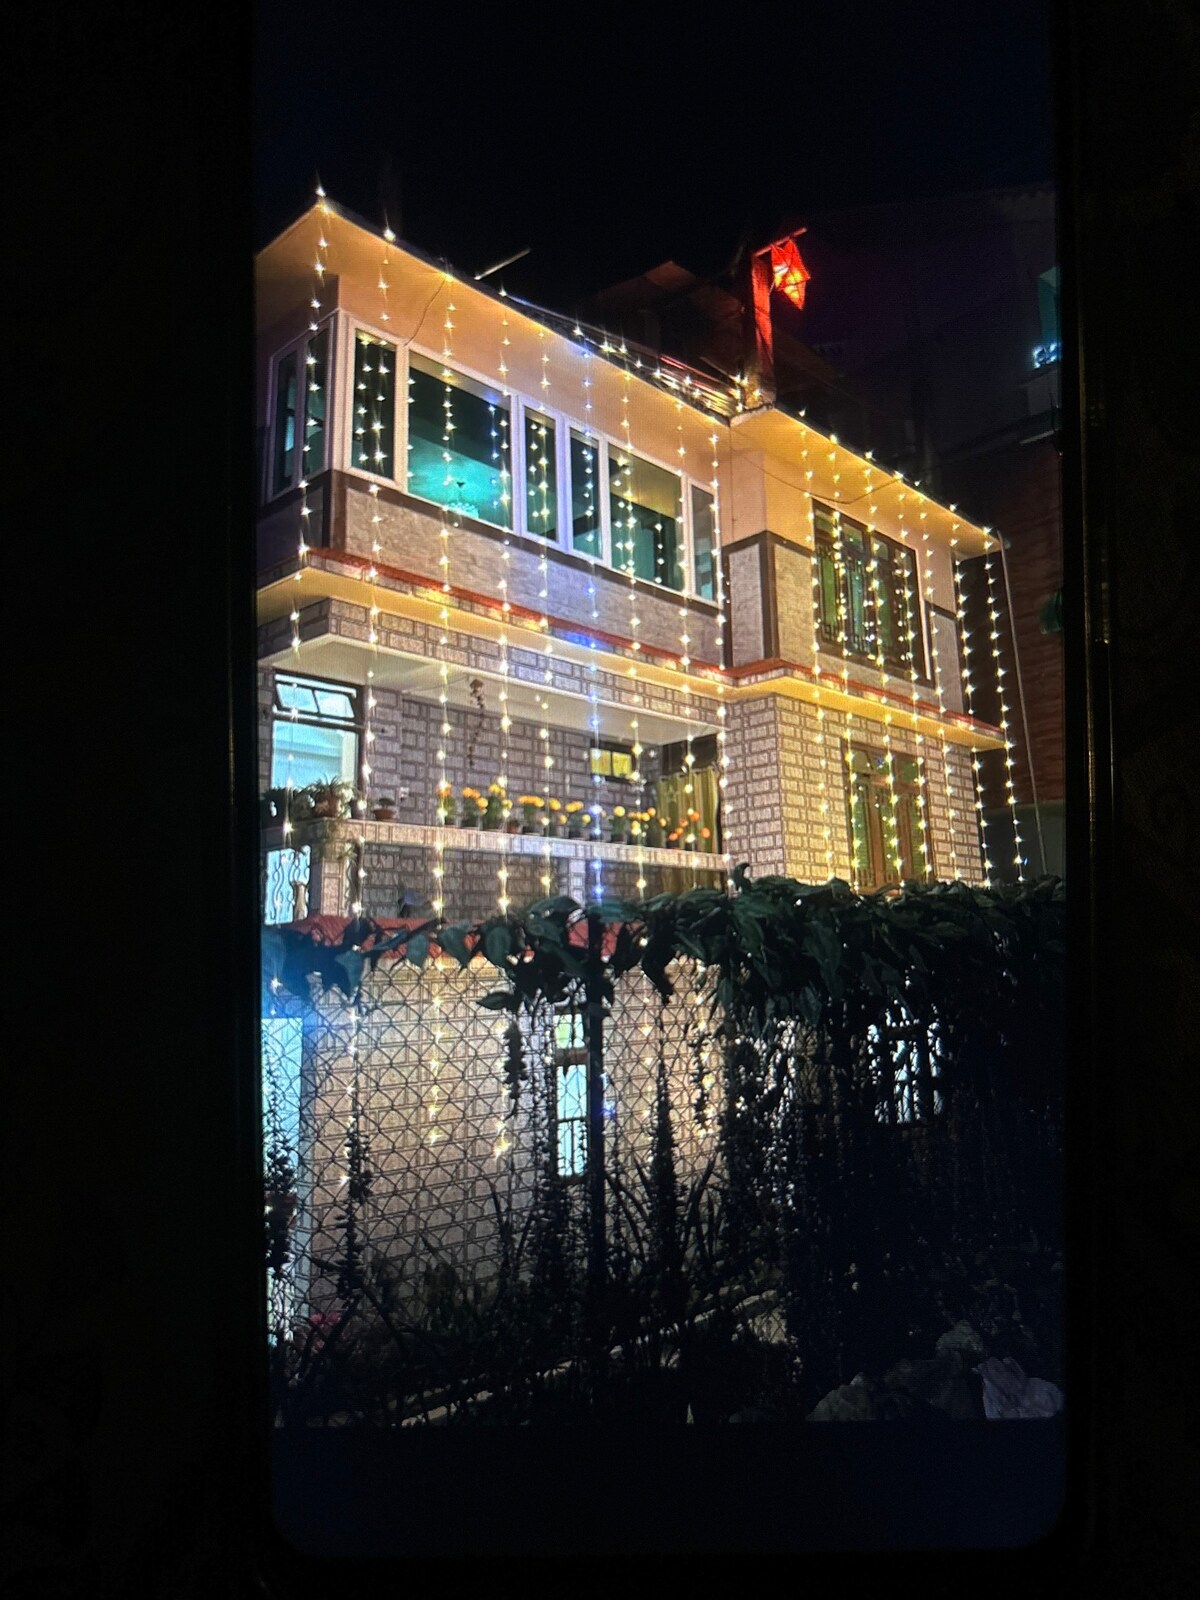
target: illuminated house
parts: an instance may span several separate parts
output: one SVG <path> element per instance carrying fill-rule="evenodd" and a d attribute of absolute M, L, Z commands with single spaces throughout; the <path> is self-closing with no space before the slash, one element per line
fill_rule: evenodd
<path fill-rule="evenodd" d="M 781 407 L 761 403 L 745 373 L 706 377 L 605 332 L 529 307 L 450 271 L 321 200 L 258 256 L 261 502 L 258 524 L 261 790 L 275 791 L 263 835 L 265 917 L 275 923 L 306 913 L 395 915 L 402 895 L 454 917 L 477 917 L 551 893 L 629 895 L 718 882 L 733 861 L 818 882 L 836 874 L 864 890 L 904 878 L 987 878 L 979 754 L 994 749 L 1011 777 L 1010 732 L 971 715 L 979 684 L 998 681 L 988 630 L 963 638 L 956 562 L 997 550 L 996 538 Z M 332 777 L 354 788 L 351 814 L 326 816 L 298 791 Z"/>

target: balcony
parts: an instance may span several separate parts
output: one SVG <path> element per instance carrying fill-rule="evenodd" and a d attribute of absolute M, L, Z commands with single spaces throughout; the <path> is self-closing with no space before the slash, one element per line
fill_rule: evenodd
<path fill-rule="evenodd" d="M 581 901 L 603 897 L 635 898 L 694 887 L 718 887 L 724 883 L 726 860 L 720 853 L 677 847 L 654 847 L 600 840 L 417 823 L 350 818 L 311 820 L 294 825 L 286 847 L 281 824 L 270 825 L 262 831 L 263 901 L 267 922 L 286 922 L 306 914 L 345 915 L 358 903 L 367 916 L 396 916 L 405 897 L 409 907 L 429 906 L 438 896 L 438 868 L 445 916 L 450 920 L 477 920 L 495 913 L 502 895 L 516 909 L 546 895 L 567 894 Z"/>

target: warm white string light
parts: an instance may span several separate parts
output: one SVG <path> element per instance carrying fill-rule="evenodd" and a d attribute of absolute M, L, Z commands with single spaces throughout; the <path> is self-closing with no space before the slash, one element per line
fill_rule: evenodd
<path fill-rule="evenodd" d="M 843 549 L 840 510 L 835 506 L 832 511 L 834 567 L 837 579 L 837 635 L 841 658 L 842 691 L 845 701 L 845 762 L 848 792 L 853 816 L 855 782 L 854 757 L 854 717 L 852 709 L 849 670 L 847 617 L 848 599 L 848 580 Z M 857 891 L 861 889 L 862 883 L 852 829 L 850 862 L 852 887 Z"/>
<path fill-rule="evenodd" d="M 1004 681 L 1007 672 L 1002 664 L 1000 648 L 1000 611 L 997 603 L 993 557 L 994 543 L 988 530 L 984 530 L 988 538 L 984 563 L 988 597 L 989 632 L 996 678 L 996 687 L 1000 711 L 1000 726 L 1004 743 L 1006 801 L 1011 815 L 1015 849 L 1014 858 L 1018 882 L 1024 882 L 1024 851 L 1019 829 L 1015 781 L 1015 765 L 1009 720 L 1009 709 Z"/>
<path fill-rule="evenodd" d="M 583 422 L 583 439 L 585 455 L 584 488 L 585 513 L 589 513 L 589 535 L 585 552 L 588 564 L 587 594 L 591 621 L 595 625 L 599 620 L 596 574 L 597 547 L 601 536 L 601 488 L 595 468 L 600 460 L 598 439 L 592 427 L 593 407 L 592 351 L 583 338 L 582 330 L 576 323 L 573 332 L 581 341 L 582 360 L 581 379 Z M 599 749 L 601 728 L 597 657 L 598 643 L 594 634 L 588 634 L 587 688 L 589 708 L 590 749 Z M 585 867 L 590 895 L 595 902 L 603 899 L 602 862 L 599 852 L 593 851 Z M 589 755 L 587 759 L 587 774 L 597 807 L 602 783 L 601 774 L 592 763 Z M 593 829 L 587 834 L 593 841 L 598 836 Z"/>
<path fill-rule="evenodd" d="M 973 653 L 967 621 L 959 560 L 952 554 L 951 558 L 956 608 L 960 634 L 961 670 L 967 714 L 974 720 L 974 694 L 970 658 Z M 970 753 L 978 831 L 984 870 L 984 887 L 991 888 L 991 874 L 993 865 L 990 861 L 982 781 L 982 764 L 978 749 L 973 748 Z M 957 537 L 951 537 L 951 546 L 957 546 Z"/>
<path fill-rule="evenodd" d="M 631 647 L 634 657 L 626 673 L 631 681 L 633 707 L 640 708 L 643 704 L 638 663 L 640 649 L 640 618 L 635 557 L 635 534 L 633 460 L 631 426 L 629 414 L 631 374 L 626 343 L 622 342 L 617 348 L 620 355 L 625 358 L 622 371 L 621 418 L 622 451 L 624 460 L 618 455 L 619 476 L 623 481 L 623 488 L 618 488 L 616 498 L 623 499 L 628 509 L 624 524 L 624 570 L 629 580 Z M 638 762 L 640 748 L 639 719 L 635 710 L 630 720 L 635 767 Z M 616 527 L 621 524 L 618 518 L 613 530 L 614 562 L 616 566 Z M 600 837 L 599 822 L 597 818 L 595 836 Z M 611 350 L 611 345 L 605 344 L 604 349 Z"/>
<path fill-rule="evenodd" d="M 727 892 L 733 893 L 731 877 L 733 862 L 730 840 L 730 810 L 728 800 L 728 776 L 731 760 L 728 752 L 725 653 L 726 604 L 722 547 L 719 454 L 719 434 L 715 427 L 709 438 L 712 450 L 710 486 L 712 491 L 714 590 L 717 606 L 717 664 L 715 670 L 718 699 L 717 713 L 718 787 L 718 825 L 721 831 L 721 841 Z"/>
<path fill-rule="evenodd" d="M 497 873 L 498 886 L 497 908 L 502 916 L 507 914 L 511 902 L 508 894 L 509 868 L 511 853 L 508 826 L 512 808 L 510 789 L 510 741 L 511 720 L 509 712 L 510 670 L 508 630 L 511 616 L 511 604 L 508 596 L 511 547 L 509 517 L 505 521 L 502 550 L 502 568 L 499 583 L 502 622 L 499 640 L 501 674 L 499 732 L 500 758 L 496 781 L 502 792 L 502 823 L 504 835 Z M 498 368 L 503 396 L 511 402 L 511 390 L 508 384 L 507 352 L 511 345 L 507 307 L 502 306 L 500 348 Z M 502 505 L 510 505 L 508 464 L 506 454 L 501 461 Z"/>
<path fill-rule="evenodd" d="M 820 658 L 822 645 L 821 610 L 821 569 L 816 534 L 815 513 L 812 498 L 807 496 L 811 556 L 810 565 L 812 603 L 813 640 L 812 653 L 814 684 L 814 698 L 817 732 L 819 804 L 827 879 L 833 878 L 835 871 L 828 770 L 828 745 L 826 727 L 826 715 L 822 698 L 822 668 Z M 808 452 L 804 448 L 801 456 L 806 459 Z"/>
<path fill-rule="evenodd" d="M 898 880 L 903 880 L 904 868 L 899 839 L 898 814 L 898 797 L 895 772 L 895 759 L 891 736 L 893 714 L 886 698 L 889 692 L 888 675 L 882 628 L 880 624 L 882 609 L 882 591 L 875 548 L 876 529 L 873 522 L 867 522 L 865 534 L 865 557 L 871 597 L 871 610 L 873 641 L 875 646 L 875 664 L 880 675 L 880 684 L 883 694 L 882 732 L 885 773 L 888 791 L 888 802 L 885 833 L 887 849 Z M 877 509 L 872 505 L 871 514 Z"/>
<path fill-rule="evenodd" d="M 676 539 L 676 548 L 682 586 L 680 592 L 680 648 L 679 665 L 684 676 L 682 686 L 686 724 L 683 768 L 685 804 L 689 813 L 686 823 L 685 841 L 692 847 L 691 882 L 694 888 L 697 881 L 694 852 L 702 842 L 691 814 L 694 809 L 694 712 L 690 680 L 691 666 L 691 641 L 688 597 L 691 581 L 689 546 L 686 535 L 687 509 L 686 449 L 683 426 L 684 406 L 682 396 L 675 399 L 679 494 Z"/>
<path fill-rule="evenodd" d="M 946 708 L 936 621 L 931 616 L 929 634 L 933 683 L 938 706 L 938 731 L 944 794 L 946 804 L 951 874 L 956 881 L 961 877 L 955 840 L 957 816 L 950 765 L 949 743 L 945 727 Z M 932 544 L 927 527 L 922 527 L 921 534 L 924 559 L 924 579 L 926 596 L 932 598 L 934 578 Z"/>
<path fill-rule="evenodd" d="M 909 564 L 906 560 L 902 565 L 903 579 L 901 593 L 904 617 L 896 622 L 903 626 L 909 666 L 911 716 L 917 768 L 917 792 L 916 799 L 919 849 L 921 853 L 924 879 L 929 880 L 934 875 L 929 835 L 928 793 L 924 736 L 921 728 L 919 706 L 919 683 L 916 648 L 919 617 L 919 595 L 913 592 Z M 902 494 L 899 515 L 899 538 L 906 551 L 912 550 L 914 570 L 916 566 L 916 553 L 912 546 L 909 531 L 905 524 Z M 927 521 L 927 512 L 918 512 L 918 523 Z M 918 503 L 924 500 L 923 496 L 917 495 Z"/>
<path fill-rule="evenodd" d="M 537 497 L 535 515 L 541 526 L 534 530 L 539 539 L 539 628 L 542 639 L 542 673 L 543 691 L 538 699 L 542 715 L 538 735 L 541 752 L 543 803 L 540 809 L 542 869 L 540 881 L 544 894 L 549 895 L 554 885 L 552 858 L 550 792 L 554 764 L 550 720 L 550 689 L 553 677 L 553 641 L 548 613 L 549 569 L 547 538 L 553 509 L 550 490 L 550 462 L 547 452 L 548 431 L 545 422 L 539 418 L 527 432 L 526 450 L 532 434 L 536 453 L 533 463 L 526 462 L 526 509 L 530 500 L 530 481 Z M 549 372 L 549 353 L 546 347 L 546 329 L 539 327 L 541 373 L 539 381 L 543 407 L 547 404 L 551 383 Z"/>

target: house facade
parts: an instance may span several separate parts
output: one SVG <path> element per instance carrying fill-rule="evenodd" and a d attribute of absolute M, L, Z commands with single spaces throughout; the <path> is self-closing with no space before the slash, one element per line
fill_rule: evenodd
<path fill-rule="evenodd" d="M 341 213 L 323 197 L 258 257 L 260 507 L 257 525 L 263 920 L 335 932 L 354 914 L 478 920 L 556 893 L 583 901 L 723 884 L 734 863 L 817 883 L 836 876 L 865 891 L 906 880 L 991 878 L 982 757 L 993 751 L 1012 782 L 1010 729 L 975 715 L 1000 631 L 965 627 L 961 565 L 995 561 L 998 539 L 806 420 L 757 396 L 743 374 L 692 370 L 618 336 L 514 302 Z M 504 1025 L 477 1004 L 488 979 L 438 957 L 425 972 L 376 977 L 358 998 L 264 996 L 264 1077 L 296 1181 L 292 1266 L 277 1288 L 292 1309 L 330 1304 L 354 1155 L 369 1149 L 375 1181 L 353 1224 L 372 1251 L 400 1261 L 432 1244 L 474 1273 L 497 1260 L 496 1187 L 526 1205 L 545 1169 L 574 1180 L 587 1173 L 587 1053 L 578 1015 L 531 1021 L 525 1048 L 543 1090 L 540 1133 L 508 1109 Z M 717 1085 L 699 992 L 691 980 L 669 1013 L 650 994 L 619 994 L 604 1019 L 605 1142 L 633 1168 L 648 1157 L 664 1092 L 688 1171 L 703 1170 L 710 1132 L 696 1092 Z"/>
<path fill-rule="evenodd" d="M 988 878 L 978 769 L 987 750 L 1012 763 L 1010 728 L 981 721 L 973 697 L 992 666 L 985 637 L 974 650 L 961 627 L 958 564 L 999 549 L 995 537 L 784 408 L 756 403 L 737 373 L 727 383 L 466 281 L 320 200 L 258 258 L 261 492 L 258 528 L 261 789 L 275 793 L 264 828 L 264 915 L 275 922 L 302 912 L 395 914 L 402 900 L 473 918 L 550 893 L 635 895 L 720 880 L 734 861 L 816 882 L 836 875 L 865 890 L 905 878 Z M 298 792 L 331 777 L 353 790 L 348 815 L 321 816 Z"/>

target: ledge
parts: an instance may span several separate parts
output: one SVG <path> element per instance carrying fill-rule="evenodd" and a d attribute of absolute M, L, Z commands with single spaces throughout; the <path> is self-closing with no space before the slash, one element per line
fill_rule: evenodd
<path fill-rule="evenodd" d="M 418 846 L 435 851 L 440 838 L 445 851 L 495 855 L 510 854 L 543 859 L 547 842 L 551 859 L 589 861 L 596 860 L 635 863 L 640 856 L 636 846 L 603 840 L 552 838 L 546 840 L 544 836 L 402 822 L 379 822 L 372 819 L 316 819 L 295 824 L 292 847 L 315 843 L 333 845 L 359 843 Z M 727 871 L 726 859 L 721 853 L 645 846 L 640 853 L 645 864 L 665 867 L 690 865 L 703 871 Z M 282 829 L 276 823 L 262 829 L 263 840 L 270 849 L 282 846 Z"/>

